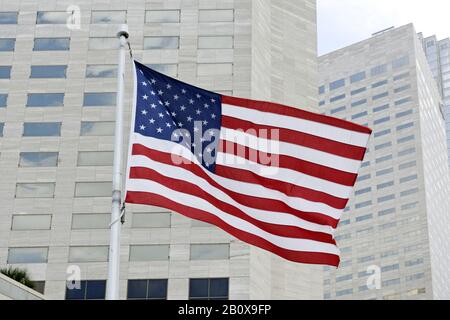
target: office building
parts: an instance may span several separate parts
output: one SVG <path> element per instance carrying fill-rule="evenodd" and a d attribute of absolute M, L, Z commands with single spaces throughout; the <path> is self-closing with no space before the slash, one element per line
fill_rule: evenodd
<path fill-rule="evenodd" d="M 342 263 L 338 270 L 326 268 L 324 283 L 324 299 L 450 299 L 450 283 L 448 277 L 450 266 L 450 203 L 450 188 L 444 115 L 440 94 L 413 26 L 408 25 L 375 34 L 369 39 L 319 57 L 320 94 L 319 103 L 323 113 L 372 127 L 373 131 L 368 150 L 357 181 L 353 196 L 346 209 L 336 235 L 337 240 L 342 252 Z"/>
<path fill-rule="evenodd" d="M 436 80 L 443 100 L 444 108 L 444 115 L 446 122 L 447 143 L 449 159 L 449 167 L 450 165 L 450 39 L 448 38 L 441 40 L 437 40 L 436 36 L 432 36 L 424 38 L 422 33 L 419 33 L 419 38 L 422 42 L 425 53 L 433 75 Z"/>
<path fill-rule="evenodd" d="M 316 0 L 272 0 L 173 0 L 167 1 L 95 0 L 20 0 L 14 1 L 0 0 L 0 176 L 0 204 L 0 264 L 27 268 L 33 280 L 41 282 L 47 299 L 104 299 L 106 285 L 109 235 L 118 42 L 116 32 L 120 24 L 128 23 L 133 57 L 159 71 L 182 80 L 223 94 L 274 101 L 317 111 L 317 67 Z M 305 299 L 322 297 L 322 268 L 291 263 L 236 240 L 220 230 L 159 208 L 129 205 L 126 209 L 121 241 L 120 299 L 158 299 L 219 298 L 242 299 Z M 125 132 L 128 133 L 133 90 L 131 61 L 127 59 Z M 82 282 L 79 290 L 66 290 L 66 280 L 76 279 L 79 271 Z"/>

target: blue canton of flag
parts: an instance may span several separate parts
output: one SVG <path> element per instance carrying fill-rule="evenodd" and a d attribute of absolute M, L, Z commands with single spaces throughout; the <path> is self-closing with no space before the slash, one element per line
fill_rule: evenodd
<path fill-rule="evenodd" d="M 137 86 L 136 109 L 134 131 L 142 135 L 159 139 L 178 142 L 188 148 L 205 168 L 211 172 L 215 172 L 215 162 L 220 137 L 221 117 L 221 95 L 186 84 L 151 69 L 135 61 Z"/>

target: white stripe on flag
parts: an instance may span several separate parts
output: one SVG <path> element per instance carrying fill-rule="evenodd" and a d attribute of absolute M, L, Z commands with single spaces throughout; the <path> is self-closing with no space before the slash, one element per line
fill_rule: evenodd
<path fill-rule="evenodd" d="M 228 116 L 243 120 L 249 121 L 258 124 L 288 129 L 313 135 L 355 146 L 363 147 L 367 147 L 368 134 L 353 131 L 321 123 L 278 114 L 245 108 L 226 104 L 222 104 L 222 114 Z"/>

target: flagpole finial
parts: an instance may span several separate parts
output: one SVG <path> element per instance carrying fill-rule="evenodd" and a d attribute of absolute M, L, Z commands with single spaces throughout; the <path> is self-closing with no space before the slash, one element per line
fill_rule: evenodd
<path fill-rule="evenodd" d="M 128 39 L 129 37 L 129 32 L 128 25 L 126 24 L 122 24 L 122 26 L 121 24 L 117 33 L 117 37 L 119 38 L 123 36 Z"/>

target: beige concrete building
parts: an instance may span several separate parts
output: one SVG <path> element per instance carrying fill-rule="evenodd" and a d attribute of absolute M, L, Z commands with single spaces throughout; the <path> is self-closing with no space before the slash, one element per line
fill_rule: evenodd
<path fill-rule="evenodd" d="M 27 268 L 34 281 L 45 281 L 44 294 L 50 299 L 100 299 L 104 297 L 108 254 L 111 195 L 113 132 L 118 42 L 115 36 L 119 24 L 128 23 L 134 58 L 174 77 L 224 94 L 270 100 L 315 110 L 317 105 L 316 0 L 168 0 L 102 0 L 47 0 L 0 0 L 0 176 L 0 202 L 2 206 L 0 225 L 0 266 L 12 265 Z M 322 297 L 322 267 L 290 264 L 270 254 L 237 241 L 218 229 L 154 207 L 128 206 L 122 234 L 121 265 L 121 298 L 150 299 L 226 298 L 235 299 L 302 299 Z M 127 60 L 126 113 L 127 133 L 132 99 L 131 63 Z M 82 280 L 80 290 L 66 290 L 66 280 L 76 279 L 79 271 Z"/>
<path fill-rule="evenodd" d="M 343 216 L 336 237 L 342 252 L 342 263 L 338 271 L 326 268 L 324 284 L 324 299 L 450 299 L 450 281 L 448 276 L 450 268 L 450 189 L 445 124 L 442 100 L 413 25 L 407 25 L 379 33 L 366 40 L 326 55 L 319 58 L 320 89 L 320 104 L 324 113 L 372 127 L 374 132 L 351 200 Z"/>

